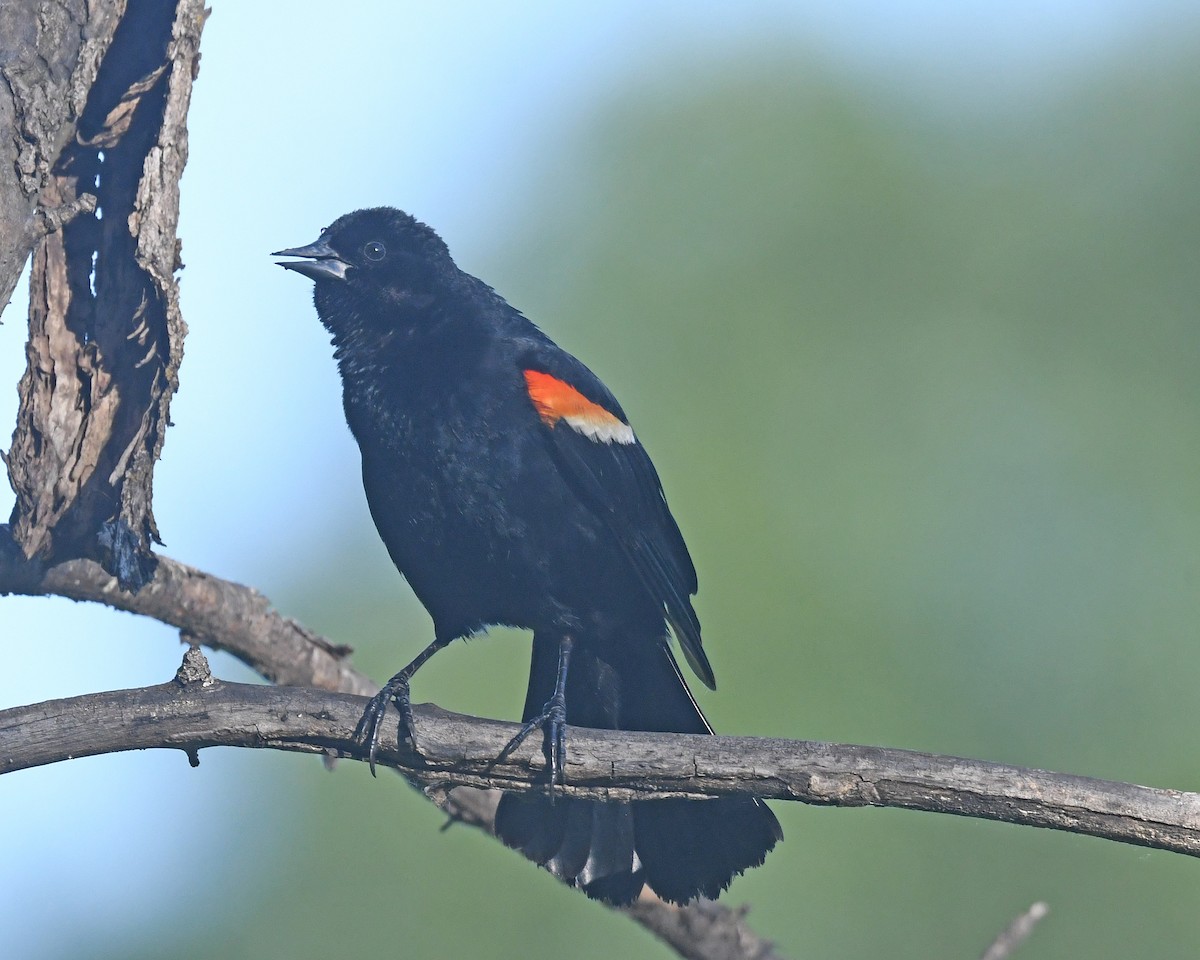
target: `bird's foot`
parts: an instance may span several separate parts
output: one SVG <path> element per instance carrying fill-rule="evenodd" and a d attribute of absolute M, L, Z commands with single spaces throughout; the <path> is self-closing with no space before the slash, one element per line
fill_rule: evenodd
<path fill-rule="evenodd" d="M 540 728 L 544 730 L 549 762 L 550 784 L 552 788 L 565 782 L 566 747 L 566 712 L 565 697 L 557 692 L 544 706 L 541 714 L 526 721 L 520 730 L 506 745 L 492 763 L 499 764 L 509 757 L 533 731 Z"/>
<path fill-rule="evenodd" d="M 367 753 L 371 773 L 374 777 L 381 728 L 390 703 L 396 703 L 401 718 L 398 741 L 408 740 L 414 752 L 418 752 L 413 714 L 410 699 L 409 677 L 402 672 L 391 678 L 369 702 L 354 732 L 354 740 L 363 746 Z"/>

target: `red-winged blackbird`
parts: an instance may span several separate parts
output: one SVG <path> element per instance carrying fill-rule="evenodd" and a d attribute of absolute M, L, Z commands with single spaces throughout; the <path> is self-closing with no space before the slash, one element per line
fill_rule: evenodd
<path fill-rule="evenodd" d="M 691 667 L 708 687 L 715 686 L 690 598 L 697 588 L 695 570 L 651 462 L 616 400 L 598 378 L 480 280 L 461 271 L 434 230 L 399 210 L 380 207 L 347 214 L 328 227 L 314 244 L 276 253 L 305 259 L 279 264 L 314 280 L 316 312 L 330 333 L 343 382 L 345 416 L 361 450 L 365 491 L 374 522 L 393 560 L 433 619 L 435 641 L 381 690 L 362 719 L 373 757 L 379 724 L 394 699 L 412 737 L 409 679 L 428 658 L 451 641 L 499 623 L 533 630 L 533 651 L 522 734 L 544 727 L 551 756 L 551 781 L 562 778 L 566 726 L 711 734 L 668 647 L 668 623 Z M 660 897 L 677 902 L 719 894 L 740 871 L 759 864 L 783 834 L 763 802 L 750 798 L 603 802 L 510 792 L 502 797 L 495 825 L 501 839 L 590 896 L 616 903 L 630 903 L 647 883 Z"/>

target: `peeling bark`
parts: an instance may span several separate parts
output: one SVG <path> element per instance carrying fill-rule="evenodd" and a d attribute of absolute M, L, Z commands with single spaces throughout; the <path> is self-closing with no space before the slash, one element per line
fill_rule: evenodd
<path fill-rule="evenodd" d="M 5 172 L 0 181 L 0 308 L 7 303 L 38 236 L 61 226 L 76 211 L 45 204 L 41 195 L 64 148 L 72 140 L 103 58 L 126 7 L 124 0 L 97 1 L 66 0 L 19 3 L 7 1 L 0 5 L 0 162 Z"/>
<path fill-rule="evenodd" d="M 153 543 L 160 542 L 152 511 L 153 467 L 161 452 L 186 331 L 180 312 L 176 273 L 181 267 L 177 228 L 180 178 L 187 156 L 186 118 L 205 12 L 199 0 L 130 0 L 119 15 L 70 140 L 60 151 L 40 184 L 37 210 L 60 214 L 57 228 L 42 236 L 33 253 L 27 370 L 19 386 L 21 407 L 6 464 L 17 497 L 11 521 L 12 537 L 25 557 L 54 562 L 75 558 L 96 559 L 127 590 L 138 590 L 154 573 Z"/>

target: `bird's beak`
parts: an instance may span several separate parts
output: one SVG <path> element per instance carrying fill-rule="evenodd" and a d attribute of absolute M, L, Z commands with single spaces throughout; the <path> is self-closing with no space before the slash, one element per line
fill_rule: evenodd
<path fill-rule="evenodd" d="M 279 266 L 302 274 L 315 281 L 326 279 L 344 280 L 351 265 L 339 258 L 338 254 L 330 247 L 324 235 L 315 242 L 306 246 L 272 252 L 272 256 L 300 257 L 308 259 L 291 262 L 278 262 Z"/>

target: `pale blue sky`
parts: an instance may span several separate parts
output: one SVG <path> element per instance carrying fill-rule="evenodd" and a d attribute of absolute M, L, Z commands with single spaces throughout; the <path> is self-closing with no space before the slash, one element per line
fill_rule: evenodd
<path fill-rule="evenodd" d="M 268 251 L 310 241 L 340 213 L 364 205 L 400 205 L 439 228 L 466 269 L 503 248 L 502 222 L 546 162 L 547 147 L 634 64 L 666 60 L 677 50 L 719 62 L 742 41 L 766 35 L 843 67 L 963 110 L 1043 94 L 1133 33 L 1153 31 L 1166 38 L 1195 5 L 1179 0 L 969 3 L 941 0 L 697 3 L 620 0 L 589 9 L 551 2 L 475 3 L 213 3 L 190 121 L 191 157 L 183 185 L 183 307 L 190 329 L 173 420 L 156 483 L 156 513 L 170 556 L 276 594 L 313 555 L 299 548 L 339 523 L 340 513 L 298 516 L 293 490 L 360 511 L 356 454 L 341 420 L 337 382 L 326 339 L 312 313 L 308 286 L 273 266 Z M 97 942 L 201 893 L 167 863 L 187 859 L 194 878 L 205 857 L 255 859 L 244 838 L 266 850 L 283 841 L 266 814 L 272 799 L 254 796 L 252 770 L 264 760 L 228 752 L 205 754 L 199 774 L 174 753 L 98 758 L 7 776 L 0 783 L 0 924 L 12 956 L 48 958 L 81 938 Z M 0 705 L 16 704 L 97 690 L 161 682 L 171 676 L 182 653 L 171 630 L 95 607 L 11 598 L 1 600 Z M 15 413 L 15 385 L 23 366 L 23 304 L 16 300 L 4 314 L 0 345 L 0 428 L 6 433 Z M 237 852 L 223 847 L 225 817 L 250 825 Z M 207 839 L 172 839 L 184 819 Z M 226 678 L 245 675 L 224 658 L 215 667 Z M 3 490 L 0 515 L 11 510 L 11 493 Z"/>

